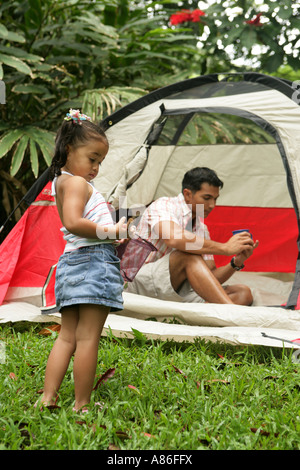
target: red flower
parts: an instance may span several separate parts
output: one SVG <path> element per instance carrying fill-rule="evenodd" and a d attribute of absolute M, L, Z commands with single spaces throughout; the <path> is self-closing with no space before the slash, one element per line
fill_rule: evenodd
<path fill-rule="evenodd" d="M 181 11 L 171 15 L 170 19 L 170 23 L 173 25 L 180 24 L 189 21 L 190 17 L 190 11 L 188 10 L 183 10 Z"/>
<path fill-rule="evenodd" d="M 264 25 L 260 22 L 260 18 L 262 14 L 263 13 L 258 13 L 260 14 L 257 14 L 255 18 L 253 20 L 249 20 L 245 22 L 248 24 L 254 26 L 262 26 Z"/>
<path fill-rule="evenodd" d="M 205 16 L 205 12 L 199 9 L 195 9 L 197 10 L 192 11 L 190 15 L 191 17 L 191 21 L 194 22 L 200 22 L 201 20 L 200 18 L 201 16 Z"/>
<path fill-rule="evenodd" d="M 171 15 L 170 19 L 170 23 L 173 25 L 180 24 L 186 22 L 201 22 L 200 17 L 206 15 L 204 14 L 206 13 L 201 10 L 197 9 L 192 11 L 188 10 L 181 10 L 181 11 Z"/>

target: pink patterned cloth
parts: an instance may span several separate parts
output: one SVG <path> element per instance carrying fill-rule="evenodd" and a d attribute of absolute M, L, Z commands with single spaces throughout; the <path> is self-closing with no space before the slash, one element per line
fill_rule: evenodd
<path fill-rule="evenodd" d="M 120 259 L 120 271 L 124 281 L 132 282 L 139 270 L 143 265 L 145 261 L 149 255 L 152 251 L 156 251 L 156 248 L 152 244 L 147 241 L 143 240 L 139 238 L 129 240 L 126 244 L 121 244 L 118 248 L 118 255 Z"/>

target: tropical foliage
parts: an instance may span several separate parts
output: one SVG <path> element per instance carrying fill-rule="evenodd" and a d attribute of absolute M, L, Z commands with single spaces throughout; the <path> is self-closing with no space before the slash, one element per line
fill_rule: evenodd
<path fill-rule="evenodd" d="M 106 0 L 102 1 L 66 0 L 61 1 L 49 0 L 4 0 L 0 7 L 0 78 L 6 85 L 6 104 L 1 106 L 0 137 L 0 164 L 1 186 L 3 204 L 0 208 L 0 216 L 2 222 L 33 182 L 50 163 L 55 133 L 68 107 L 80 108 L 95 119 L 99 119 L 147 92 L 178 80 L 201 74 L 236 70 L 241 59 L 246 66 L 275 74 L 280 66 L 297 78 L 299 74 L 299 44 L 297 32 L 300 8 L 286 0 L 271 0 L 257 6 L 258 0 L 217 0 L 172 2 L 168 0 L 160 1 Z M 183 21 L 182 11 L 190 11 Z M 174 22 L 175 14 L 179 20 Z"/>
<path fill-rule="evenodd" d="M 228 67 L 228 57 L 232 63 L 239 63 L 269 73 L 274 73 L 283 65 L 288 65 L 291 69 L 300 70 L 299 57 L 300 42 L 299 38 L 300 22 L 300 6 L 287 0 L 228 0 L 224 2 L 219 0 L 207 1 L 210 6 L 204 10 L 190 10 L 182 9 L 170 17 L 171 23 L 178 25 L 188 25 L 194 30 L 198 37 L 198 47 L 203 51 L 202 55 L 206 57 L 206 64 L 207 70 L 202 69 L 202 73 L 207 73 L 210 63 L 217 56 L 219 63 Z M 193 2 L 196 8 L 198 4 L 205 4 L 206 2 Z"/>

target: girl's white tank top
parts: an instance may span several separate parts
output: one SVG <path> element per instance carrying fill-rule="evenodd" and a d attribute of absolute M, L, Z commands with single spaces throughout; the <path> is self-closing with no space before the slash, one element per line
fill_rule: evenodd
<path fill-rule="evenodd" d="M 104 198 L 95 188 L 92 183 L 87 182 L 93 188 L 93 192 L 84 209 L 83 217 L 103 226 L 110 225 L 114 223 L 108 206 Z M 61 230 L 63 234 L 63 238 L 66 240 L 66 244 L 64 252 L 72 251 L 82 247 L 94 245 L 102 243 L 113 243 L 113 240 L 88 239 L 86 238 L 80 237 L 71 233 L 63 226 Z M 55 177 L 52 183 L 51 195 L 56 196 L 56 185 L 57 177 Z M 62 174 L 66 174 L 73 176 L 72 174 L 62 170 Z"/>

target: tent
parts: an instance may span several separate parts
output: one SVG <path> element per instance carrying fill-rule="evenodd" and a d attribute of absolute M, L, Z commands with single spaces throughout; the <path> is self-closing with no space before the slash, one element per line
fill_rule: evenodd
<path fill-rule="evenodd" d="M 231 282 L 246 282 L 252 289 L 255 301 L 253 306 L 247 307 L 210 304 L 186 304 L 151 299 L 124 291 L 125 310 L 119 315 L 109 315 L 106 326 L 120 335 L 131 335 L 134 327 L 150 337 L 171 338 L 181 340 L 197 336 L 240 344 L 262 344 L 294 346 L 290 341 L 300 336 L 299 290 L 300 286 L 299 227 L 300 187 L 299 159 L 300 111 L 295 87 L 288 81 L 256 73 L 214 74 L 182 81 L 150 93 L 109 116 L 103 121 L 110 144 L 110 150 L 95 181 L 95 185 L 118 212 L 139 212 L 158 197 L 168 195 L 173 196 L 179 194 L 183 175 L 189 169 L 196 166 L 207 166 L 215 170 L 224 183 L 217 206 L 206 220 L 212 238 L 221 241 L 227 240 L 235 228 L 248 228 L 260 244 L 244 271 L 235 274 Z M 14 309 L 12 302 L 24 307 L 24 299 L 11 295 L 19 287 L 11 281 L 0 309 L 0 318 L 9 317 Z M 49 259 L 48 270 L 44 272 L 44 284 L 38 286 L 44 297 L 50 282 L 49 272 L 54 263 Z M 40 305 L 26 302 L 26 312 L 30 305 L 35 308 L 34 318 L 40 318 L 41 295 L 39 299 Z M 224 257 L 216 257 L 216 264 L 221 265 L 229 261 Z M 174 317 L 180 324 L 169 324 Z M 60 240 L 57 244 L 57 251 L 61 250 Z M 15 272 L 20 272 L 16 261 Z M 47 247 L 55 243 L 46 242 Z M 51 318 L 60 319 L 55 314 Z M 43 319 L 51 317 L 44 314 Z"/>
<path fill-rule="evenodd" d="M 51 184 L 49 181 L 30 205 L 21 218 L 0 246 L 0 305 L 4 303 L 20 302 L 41 306 L 42 302 L 41 298 L 42 290 L 51 267 L 57 263 L 58 258 L 64 249 L 65 243 L 60 233 L 61 223 L 56 206 L 54 198 L 51 194 Z"/>

